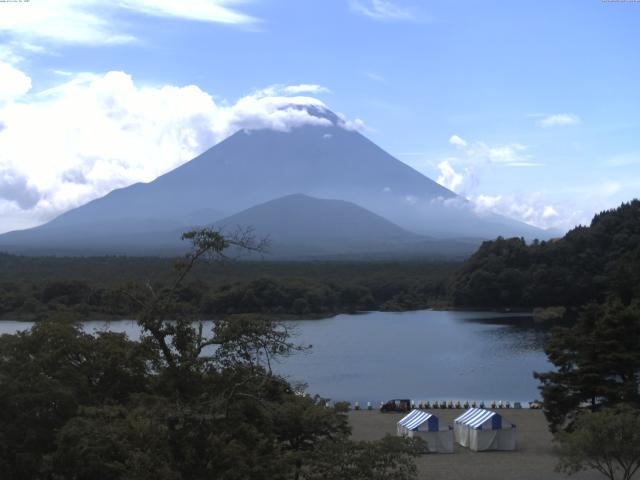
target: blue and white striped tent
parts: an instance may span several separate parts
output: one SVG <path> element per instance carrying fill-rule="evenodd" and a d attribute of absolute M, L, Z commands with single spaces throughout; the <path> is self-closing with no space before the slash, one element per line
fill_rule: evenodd
<path fill-rule="evenodd" d="M 515 425 L 505 420 L 498 412 L 477 408 L 473 408 L 468 410 L 454 420 L 454 432 L 456 442 L 475 451 L 492 450 L 514 450 L 516 441 L 515 432 Z"/>
<path fill-rule="evenodd" d="M 453 453 L 453 432 L 449 426 L 440 427 L 440 425 L 438 417 L 429 412 L 414 409 L 397 423 L 397 435 L 413 438 L 419 437 L 426 441 L 430 452 L 445 453 Z"/>
<path fill-rule="evenodd" d="M 491 429 L 495 430 L 501 428 L 502 424 L 502 416 L 496 412 L 488 410 L 476 408 L 473 408 L 468 410 L 462 415 L 456 418 L 454 422 L 466 425 L 472 428 L 481 428 L 490 418 L 491 422 Z"/>
<path fill-rule="evenodd" d="M 427 431 L 439 431 L 439 422 L 438 417 L 429 412 L 414 409 L 407 415 L 398 422 L 398 428 L 403 428 L 407 430 L 418 430 L 420 426 Z"/>

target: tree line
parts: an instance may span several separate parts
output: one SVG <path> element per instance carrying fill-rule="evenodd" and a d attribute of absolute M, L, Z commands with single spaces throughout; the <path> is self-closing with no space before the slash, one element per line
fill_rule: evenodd
<path fill-rule="evenodd" d="M 634 200 L 615 209 L 602 212 L 596 215 L 589 226 L 579 226 L 568 232 L 563 238 L 527 244 L 522 238 L 499 239 L 483 243 L 476 253 L 455 274 L 450 287 L 451 298 L 454 305 L 496 308 L 562 306 L 576 308 L 592 302 L 601 303 L 608 298 L 616 298 L 627 305 L 640 298 L 640 200 Z"/>
<path fill-rule="evenodd" d="M 366 310 L 404 310 L 424 308 L 446 302 L 448 279 L 454 267 L 447 264 L 421 265 L 419 275 L 415 266 L 402 264 L 389 265 L 389 274 L 370 274 L 385 267 L 354 264 L 351 272 L 342 278 L 335 278 L 348 270 L 341 266 L 324 265 L 319 267 L 324 273 L 297 277 L 279 276 L 264 276 L 224 282 L 201 275 L 184 282 L 176 293 L 178 300 L 202 316 L 211 317 L 240 313 L 257 313 L 273 315 L 320 316 Z M 83 318 L 131 318 L 139 312 L 139 307 L 124 292 L 146 289 L 147 284 L 159 290 L 168 284 L 170 278 L 164 273 L 149 281 L 139 280 L 98 282 L 81 279 L 51 279 L 39 282 L 26 280 L 0 282 L 0 318 L 13 319 L 42 319 L 53 313 L 71 312 Z M 140 265 L 149 265 L 144 259 Z M 70 271 L 65 267 L 60 271 Z"/>

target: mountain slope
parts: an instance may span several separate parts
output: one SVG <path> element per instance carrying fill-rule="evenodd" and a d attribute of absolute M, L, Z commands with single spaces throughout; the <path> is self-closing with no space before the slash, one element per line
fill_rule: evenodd
<path fill-rule="evenodd" d="M 305 242 L 320 239 L 342 240 L 346 241 L 357 240 L 400 242 L 414 241 L 422 238 L 417 235 L 409 232 L 355 204 L 342 200 L 320 199 L 301 194 L 291 194 L 250 208 L 217 222 L 216 226 L 227 227 L 252 225 L 256 233 L 289 240 Z"/>
<path fill-rule="evenodd" d="M 269 130 L 239 131 L 189 162 L 147 184 L 138 183 L 118 190 L 62 215 L 49 223 L 59 225 L 68 225 L 89 222 L 99 218 L 103 221 L 123 218 L 175 218 L 205 207 L 232 214 L 260 203 L 290 194 L 301 193 L 322 198 L 337 198 L 357 202 L 384 204 L 389 198 L 415 196 L 454 198 L 454 194 L 391 156 L 358 133 L 335 126 L 331 127 L 302 126 L 285 133 Z"/>
<path fill-rule="evenodd" d="M 321 255 L 362 254 L 376 252 L 396 251 L 408 246 L 423 241 L 422 237 L 407 231 L 379 216 L 352 203 L 340 200 L 319 199 L 300 194 L 293 194 L 263 203 L 216 222 L 215 226 L 227 231 L 248 226 L 252 227 L 257 237 L 268 237 L 270 241 L 269 256 L 290 257 Z"/>
<path fill-rule="evenodd" d="M 353 203 L 340 200 L 320 199 L 301 194 L 293 194 L 257 205 L 215 223 L 216 228 L 230 232 L 251 225 L 256 238 L 269 238 L 270 245 L 267 257 L 272 259 L 313 258 L 350 258 L 359 257 L 364 259 L 379 258 L 436 257 L 467 257 L 479 246 L 479 240 L 452 240 L 442 241 L 414 234 Z"/>
<path fill-rule="evenodd" d="M 47 224 L 33 229 L 0 236 L 0 249 L 15 251 L 37 248 L 57 249 L 84 242 L 96 247 L 123 242 L 118 238 L 130 236 L 149 239 L 149 248 L 162 248 L 155 235 L 142 235 L 151 232 L 173 231 L 187 226 L 209 224 L 234 213 L 274 199 L 297 193 L 352 202 L 383 217 L 409 231 L 438 238 L 464 237 L 491 238 L 499 236 L 545 237 L 545 232 L 525 224 L 497 215 L 478 216 L 465 200 L 390 155 L 357 132 L 345 129 L 331 111 L 315 109 L 312 113 L 332 120 L 333 126 L 301 126 L 286 132 L 267 130 L 239 131 L 189 162 L 147 184 L 138 183 L 112 192 L 105 196 L 61 215 Z"/>
<path fill-rule="evenodd" d="M 350 202 L 339 200 L 318 199 L 301 194 L 293 194 L 254 206 L 212 224 L 216 228 L 228 233 L 251 228 L 257 239 L 268 238 L 270 245 L 267 253 L 259 256 L 269 259 L 352 258 L 395 258 L 412 256 L 429 257 L 467 257 L 478 245 L 479 241 L 438 241 L 409 232 L 381 217 Z M 112 222 L 87 224 L 82 230 L 72 227 L 49 228 L 43 231 L 14 232 L 2 240 L 11 239 L 14 246 L 20 245 L 20 252 L 33 254 L 80 254 L 85 255 L 108 254 L 171 255 L 183 253 L 189 245 L 180 240 L 182 233 L 194 226 L 180 226 L 149 221 L 133 224 Z M 110 234 L 105 233 L 110 229 L 114 231 Z"/>

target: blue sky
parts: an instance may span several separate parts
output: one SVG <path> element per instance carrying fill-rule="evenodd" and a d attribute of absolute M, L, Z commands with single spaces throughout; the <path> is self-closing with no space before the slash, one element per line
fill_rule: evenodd
<path fill-rule="evenodd" d="M 32 0 L 27 3 L 0 3 L 0 231 L 32 226 L 120 185 L 148 180 L 190 158 L 240 126 L 274 112 L 264 105 L 265 98 L 297 94 L 318 99 L 334 110 L 364 123 L 363 133 L 398 158 L 474 202 L 479 210 L 490 209 L 540 226 L 564 229 L 588 221 L 595 212 L 638 196 L 640 189 L 640 28 L 640 3 L 591 0 L 537 1 L 281 0 L 208 1 L 94 0 Z M 146 113 L 159 103 L 164 107 L 151 115 Z M 52 148 L 46 140 L 55 133 Z"/>

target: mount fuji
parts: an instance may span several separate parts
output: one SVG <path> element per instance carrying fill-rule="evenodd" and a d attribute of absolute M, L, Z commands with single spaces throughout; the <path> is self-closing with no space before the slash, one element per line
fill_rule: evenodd
<path fill-rule="evenodd" d="M 35 254 L 172 254 L 180 249 L 179 232 L 193 226 L 236 223 L 240 212 L 289 196 L 298 199 L 299 212 L 293 200 L 268 205 L 268 216 L 275 221 L 265 222 L 255 213 L 238 218 L 261 224 L 259 231 L 298 251 L 317 251 L 329 255 L 340 255 L 355 251 L 397 251 L 411 243 L 408 252 L 429 254 L 444 240 L 469 244 L 500 236 L 521 236 L 529 239 L 550 237 L 548 232 L 500 215 L 476 213 L 469 202 L 390 155 L 360 133 L 347 128 L 342 120 L 329 110 L 311 105 L 306 109 L 311 115 L 324 119 L 323 125 L 304 125 L 281 131 L 267 129 L 238 131 L 192 160 L 148 183 L 137 183 L 117 190 L 63 214 L 42 226 L 0 235 L 0 250 L 12 253 Z M 306 216 L 323 223 L 326 235 L 317 236 L 314 242 L 302 231 L 310 226 L 299 220 Z M 346 236 L 350 242 L 339 246 Z M 310 196 L 319 202 L 308 202 Z"/>

